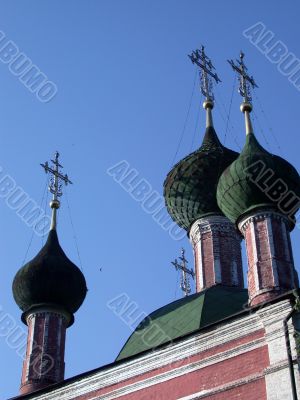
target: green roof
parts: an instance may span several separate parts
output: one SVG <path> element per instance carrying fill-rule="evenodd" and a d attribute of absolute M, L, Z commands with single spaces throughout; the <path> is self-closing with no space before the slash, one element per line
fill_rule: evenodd
<path fill-rule="evenodd" d="M 129 338 L 117 357 L 117 361 L 156 347 L 185 335 L 195 332 L 204 327 L 228 317 L 243 310 L 248 302 L 248 290 L 231 287 L 225 287 L 220 285 L 216 285 L 199 293 L 197 293 L 171 303 L 155 311 L 143 320 Z"/>

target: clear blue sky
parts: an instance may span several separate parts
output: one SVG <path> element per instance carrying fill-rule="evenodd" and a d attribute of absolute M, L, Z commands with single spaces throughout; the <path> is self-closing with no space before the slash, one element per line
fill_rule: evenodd
<path fill-rule="evenodd" d="M 214 113 L 215 125 L 220 137 L 224 141 L 226 124 L 219 113 L 224 113 L 222 103 L 229 109 L 233 83 L 233 73 L 225 60 L 237 57 L 241 48 L 246 52 L 246 61 L 259 86 L 256 93 L 268 118 L 268 123 L 254 97 L 254 105 L 258 120 L 254 124 L 258 138 L 266 148 L 286 158 L 299 168 L 299 92 L 241 33 L 247 28 L 260 20 L 300 58 L 299 39 L 299 3 L 294 0 L 289 2 L 254 1 L 247 3 L 232 1 L 220 2 L 153 0 L 27 1 L 1 0 L 0 29 L 58 86 L 58 93 L 49 103 L 42 103 L 11 74 L 7 66 L 0 62 L 0 166 L 39 204 L 45 184 L 45 176 L 39 164 L 49 159 L 55 150 L 60 150 L 63 165 L 75 184 L 67 190 L 82 263 L 89 290 L 85 303 L 76 315 L 76 322 L 68 331 L 66 349 L 66 377 L 92 369 L 114 360 L 131 330 L 106 307 L 108 301 L 125 291 L 141 312 L 149 312 L 181 296 L 176 288 L 177 277 L 169 262 L 177 256 L 182 245 L 187 249 L 187 255 L 192 265 L 192 254 L 187 239 L 175 242 L 105 171 L 124 158 L 159 193 L 175 154 L 186 116 L 194 82 L 195 70 L 186 55 L 203 42 L 223 82 L 216 93 L 217 104 Z M 19 323 L 21 313 L 12 299 L 11 286 L 14 275 L 21 265 L 30 241 L 31 231 L 0 197 L 0 226 L 1 254 L 0 305 Z M 18 394 L 22 364 L 20 357 L 0 338 L 0 399 Z M 201 143 L 204 130 L 204 115 L 202 108 L 196 132 L 195 127 L 201 100 L 197 85 L 186 129 L 176 159 L 180 159 Z M 244 129 L 242 116 L 239 110 L 240 98 L 236 92 L 233 98 L 229 130 L 226 136 L 226 144 L 236 150 L 244 144 Z M 73 232 L 64 195 L 60 218 L 59 235 L 62 246 L 73 261 L 79 264 Z M 34 235 L 27 259 L 33 257 L 41 247 L 43 241 Z M 293 237 L 296 265 L 300 257 L 298 242 L 299 230 L 294 230 Z M 271 132 L 270 126 L 279 143 L 279 147 Z"/>

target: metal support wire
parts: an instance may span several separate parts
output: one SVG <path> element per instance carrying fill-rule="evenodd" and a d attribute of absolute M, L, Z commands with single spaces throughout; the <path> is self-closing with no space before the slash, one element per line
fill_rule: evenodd
<path fill-rule="evenodd" d="M 257 115 L 255 111 L 253 109 L 254 120 L 256 121 L 257 125 L 258 128 L 262 136 L 263 137 L 266 144 L 269 148 L 270 149 L 271 147 L 269 142 L 265 134 L 264 133 L 262 126 Z"/>
<path fill-rule="evenodd" d="M 265 120 L 267 126 L 274 140 L 275 141 L 280 154 L 283 156 L 284 156 L 282 148 L 271 126 L 270 120 L 264 110 L 259 98 L 257 94 L 255 92 L 255 99 L 259 107 L 260 112 L 261 112 Z"/>
<path fill-rule="evenodd" d="M 50 192 L 46 191 L 44 210 L 45 216 L 47 213 L 47 208 L 48 210 L 47 204 L 48 206 L 49 193 Z M 46 233 L 45 231 L 46 227 L 44 227 L 44 231 L 41 240 L 42 238 L 42 248 L 44 244 L 44 238 Z"/>
<path fill-rule="evenodd" d="M 224 144 L 225 146 L 228 131 L 230 118 L 232 106 L 234 94 L 235 92 L 236 80 L 236 76 L 234 76 L 233 84 L 232 89 L 231 97 L 230 102 L 229 109 L 227 117 L 227 121 L 226 126 L 224 138 Z"/>
<path fill-rule="evenodd" d="M 192 91 L 190 99 L 186 116 L 183 127 L 177 147 L 175 154 L 170 165 L 171 168 L 174 164 L 176 158 L 183 139 L 183 137 L 185 133 L 191 108 L 192 102 L 194 95 L 197 77 L 197 70 L 195 67 L 195 71 L 193 85 Z"/>
<path fill-rule="evenodd" d="M 21 265 L 24 265 L 26 261 L 29 250 L 31 246 L 33 240 L 34 234 L 35 233 L 33 228 L 32 227 L 32 232 L 30 237 L 28 246 L 24 257 Z M 47 190 L 48 180 L 46 176 L 44 188 L 42 194 L 41 200 L 39 204 L 40 204 L 40 208 L 42 209 L 43 201 L 44 201 L 45 193 L 47 192 L 46 188 Z"/>
<path fill-rule="evenodd" d="M 71 212 L 70 206 L 68 198 L 68 190 L 65 191 L 66 197 L 66 199 L 68 211 L 69 216 L 72 229 L 73 233 L 73 237 L 75 244 L 76 249 L 78 258 L 79 259 L 79 263 L 81 271 L 83 272 L 83 270 L 81 258 L 79 250 L 78 242 L 77 237 L 74 226 L 72 217 Z"/>
<path fill-rule="evenodd" d="M 190 149 L 190 153 L 193 149 L 196 136 L 196 132 L 197 132 L 200 119 L 201 110 L 201 106 L 199 106 L 198 109 L 196 120 L 195 126 L 193 134 L 192 141 Z M 203 100 L 203 96 L 201 93 L 200 95 L 200 104 L 201 104 Z"/>
<path fill-rule="evenodd" d="M 242 148 L 237 139 L 238 136 L 231 131 L 234 129 L 234 128 L 232 124 L 231 125 L 231 130 L 228 131 L 232 134 L 233 139 L 240 151 L 242 150 Z M 225 126 L 227 122 L 226 119 L 221 111 L 218 100 L 217 102 L 216 100 L 215 102 L 217 106 L 216 109 L 219 114 L 224 122 Z"/>
<path fill-rule="evenodd" d="M 217 111 L 220 115 L 226 127 L 228 126 L 226 133 L 230 133 L 232 136 L 234 141 L 239 149 L 240 151 L 242 148 L 240 144 L 239 144 L 237 139 L 238 135 L 236 134 L 236 130 L 230 118 L 230 116 L 227 110 L 226 109 L 222 96 L 220 92 L 217 87 L 217 96 L 220 100 L 221 101 L 215 100 L 216 105 L 217 105 L 216 109 Z M 222 107 L 224 112 L 226 116 L 225 117 L 221 109 Z"/>

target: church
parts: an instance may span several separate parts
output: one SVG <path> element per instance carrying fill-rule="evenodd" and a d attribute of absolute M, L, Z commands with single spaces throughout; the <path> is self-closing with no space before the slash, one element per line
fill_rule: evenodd
<path fill-rule="evenodd" d="M 58 152 L 50 166 L 47 162 L 41 166 L 52 176 L 49 188 L 53 196 L 50 206 L 52 210 L 51 226 L 46 243 L 37 255 L 16 273 L 13 283 L 13 296 L 22 313 L 21 319 L 28 328 L 26 356 L 22 369 L 19 395 L 13 399 L 60 400 L 201 400 L 294 400 L 300 398 L 300 306 L 298 277 L 294 263 L 290 234 L 297 224 L 296 215 L 300 207 L 300 178 L 296 170 L 288 161 L 265 150 L 256 138 L 251 121 L 252 102 L 251 91 L 257 86 L 245 64 L 243 52 L 238 61 L 228 61 L 239 79 L 242 102 L 240 109 L 245 119 L 245 144 L 240 154 L 227 148 L 220 142 L 213 123 L 214 96 L 212 85 L 220 81 L 203 47 L 189 55 L 192 62 L 199 67 L 206 119 L 206 128 L 201 146 L 176 164 L 167 175 L 164 184 L 164 195 L 166 207 L 173 220 L 186 231 L 194 252 L 194 272 L 176 263 L 183 273 L 182 285 L 188 295 L 153 312 L 142 321 L 128 339 L 114 362 L 64 380 L 64 355 L 67 328 L 74 324 L 74 315 L 84 301 L 87 291 L 85 278 L 80 269 L 68 259 L 60 245 L 57 232 L 57 211 L 60 207 L 61 185 L 69 182 L 68 176 L 61 173 Z M 248 265 L 247 272 L 247 289 L 244 285 L 241 244 L 245 240 Z M 195 275 L 196 293 L 190 295 L 187 276 L 190 272 Z"/>

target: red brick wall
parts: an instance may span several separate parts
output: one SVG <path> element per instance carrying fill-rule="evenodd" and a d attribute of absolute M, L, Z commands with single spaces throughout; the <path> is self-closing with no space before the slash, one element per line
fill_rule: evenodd
<path fill-rule="evenodd" d="M 177 400 L 178 398 L 190 395 L 224 385 L 236 380 L 252 375 L 257 372 L 262 372 L 268 361 L 267 350 L 256 349 L 244 355 L 239 356 L 214 365 L 156 385 L 152 387 L 130 394 L 120 397 L 123 400 L 139 400 L 151 398 L 162 400 Z M 252 386 L 260 388 L 260 392 L 264 395 L 261 397 L 257 397 L 256 393 L 253 393 L 252 400 L 262 400 L 266 399 L 266 392 L 261 386 L 265 386 L 265 381 L 261 379 L 262 382 L 256 382 Z M 235 397 L 243 393 L 248 395 L 244 399 L 251 400 L 251 394 L 242 386 L 234 389 Z M 229 393 L 225 392 L 215 395 L 215 399 L 231 399 Z"/>
<path fill-rule="evenodd" d="M 269 364 L 268 350 L 267 346 L 263 346 L 213 364 L 208 366 L 165 381 L 125 395 L 114 397 L 124 400 L 141 400 L 145 399 L 174 400 L 203 391 L 217 388 L 218 393 L 208 398 L 218 400 L 228 399 L 262 400 L 266 399 L 265 381 L 260 375 Z M 231 349 L 233 350 L 238 346 L 242 344 L 249 343 L 264 336 L 264 330 L 261 330 L 241 338 L 205 351 L 187 359 L 183 360 L 181 364 L 169 365 L 126 380 L 117 384 L 100 389 L 78 397 L 73 398 L 77 400 L 86 400 L 109 393 L 118 389 L 124 388 L 135 383 L 142 382 L 149 378 L 160 375 L 177 367 L 192 364 L 196 362 Z M 242 384 L 235 384 L 241 379 L 245 379 L 246 383 Z M 258 373 L 258 378 L 253 380 L 253 377 Z M 230 388 L 226 391 L 225 384 Z M 250 378 L 250 383 L 247 383 L 247 378 Z"/>

